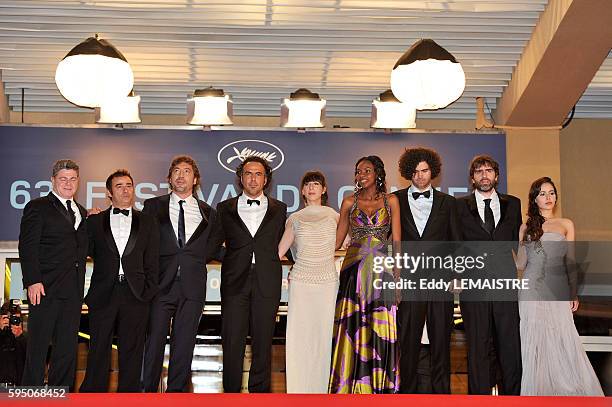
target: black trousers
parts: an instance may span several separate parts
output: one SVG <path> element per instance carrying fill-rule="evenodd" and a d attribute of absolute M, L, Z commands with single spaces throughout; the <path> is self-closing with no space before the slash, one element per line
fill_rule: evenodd
<path fill-rule="evenodd" d="M 461 308 L 468 348 L 468 394 L 491 394 L 491 389 L 495 384 L 495 371 L 497 363 L 501 371 L 502 382 L 499 388 L 499 393 L 507 395 L 520 395 L 522 368 L 520 340 L 520 322 L 518 306 L 517 302 L 479 302 L 461 301 Z M 491 358 L 492 348 L 498 360 Z"/>
<path fill-rule="evenodd" d="M 107 392 L 111 359 L 111 351 L 113 332 L 117 331 L 118 341 L 119 365 L 118 392 L 137 392 L 141 390 L 140 381 L 146 329 L 148 321 L 149 303 L 140 302 L 133 294 L 127 282 L 115 283 L 109 302 L 102 307 L 90 307 L 89 312 L 90 330 L 91 336 L 85 377 L 79 392 Z"/>
<path fill-rule="evenodd" d="M 181 290 L 179 281 L 174 281 L 170 290 L 167 294 L 157 296 L 152 300 L 150 314 L 149 325 L 145 348 L 143 372 L 144 388 L 145 392 L 158 392 L 163 363 L 166 341 L 170 328 L 170 354 L 166 392 L 187 392 L 191 374 L 191 367 L 197 332 L 204 305 L 204 301 L 196 301 L 185 298 Z"/>
<path fill-rule="evenodd" d="M 423 328 L 426 320 L 431 353 L 431 391 L 435 394 L 450 394 L 450 342 L 453 323 L 453 303 L 449 301 L 403 301 L 400 305 L 398 318 L 400 326 L 400 347 L 401 351 L 400 364 L 400 393 L 411 394 L 419 392 L 417 369 L 418 369 Z"/>
<path fill-rule="evenodd" d="M 28 340 L 25 365 L 22 381 L 22 386 L 44 386 L 44 381 L 46 361 L 49 345 L 53 343 L 47 381 L 49 386 L 68 386 L 71 391 L 74 387 L 78 339 L 78 331 L 81 313 L 81 299 L 79 293 L 75 292 L 73 297 L 64 299 L 43 297 L 39 305 L 33 305 L 29 307 L 28 327 Z"/>
<path fill-rule="evenodd" d="M 280 295 L 272 297 L 264 297 L 260 289 L 254 269 L 251 266 L 249 278 L 242 291 L 236 295 L 222 295 L 222 337 L 223 359 L 223 385 L 225 393 L 237 393 L 241 390 L 244 356 L 247 336 L 250 328 L 251 337 L 252 361 L 249 374 L 248 389 L 250 393 L 261 393 L 270 392 L 271 382 L 271 353 L 273 336 L 278 308 L 280 301 Z"/>

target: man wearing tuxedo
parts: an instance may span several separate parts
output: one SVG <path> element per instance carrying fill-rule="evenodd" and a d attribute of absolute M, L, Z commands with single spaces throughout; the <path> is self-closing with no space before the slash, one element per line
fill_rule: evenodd
<path fill-rule="evenodd" d="M 518 304 L 514 301 L 465 301 L 467 293 L 462 293 L 461 308 L 468 348 L 468 393 L 473 394 L 491 394 L 491 389 L 495 384 L 495 366 L 497 362 L 501 370 L 502 382 L 498 393 L 509 395 L 519 395 L 522 371 Z M 488 256 L 499 265 L 515 271 L 512 251 L 518 244 L 519 229 L 522 222 L 520 200 L 514 196 L 498 193 L 496 189 L 499 173 L 499 165 L 491 156 L 481 155 L 472 159 L 469 172 L 474 192 L 458 199 L 457 203 L 463 241 L 500 242 L 496 244 L 507 248 Z M 490 349 L 494 349 L 497 361 L 490 357 Z"/>
<path fill-rule="evenodd" d="M 278 254 L 278 245 L 283 234 L 287 209 L 286 204 L 265 195 L 264 190 L 272 183 L 272 169 L 265 159 L 253 156 L 247 158 L 236 168 L 237 182 L 242 190 L 242 194 L 217 204 L 218 221 L 215 227 L 215 246 L 220 246 L 224 241 L 226 249 L 221 270 L 222 340 L 223 354 L 223 386 L 225 392 L 241 392 L 243 364 L 247 335 L 250 329 L 252 356 L 248 385 L 249 392 L 269 392 L 271 383 L 271 349 L 277 311 L 280 302 L 282 269 Z"/>
<path fill-rule="evenodd" d="M 198 198 L 195 193 L 200 185 L 201 176 L 196 162 L 190 156 L 177 156 L 171 163 L 167 178 L 173 193 L 145 200 L 143 213 L 153 215 L 158 220 L 160 237 L 159 274 L 159 293 L 152 299 L 143 370 L 144 388 L 146 392 L 156 392 L 159 386 L 167 336 L 171 325 L 170 346 L 170 356 L 166 392 L 187 392 L 191 374 L 191 365 L 199 323 L 205 303 L 207 275 L 207 253 L 209 234 L 215 219 L 215 210 Z"/>
<path fill-rule="evenodd" d="M 48 385 L 73 387 L 75 378 L 78 335 L 84 286 L 87 249 L 86 210 L 74 200 L 79 181 L 79 167 L 73 160 L 63 159 L 54 164 L 51 177 L 52 191 L 46 196 L 32 200 L 24 208 L 19 237 L 19 253 L 23 277 L 23 286 L 27 288 L 29 307 L 27 354 L 22 382 L 23 386 L 40 386 L 44 384 L 45 368 L 48 347 L 52 343 L 52 349 L 48 377 Z"/>
<path fill-rule="evenodd" d="M 112 173 L 106 180 L 106 188 L 112 207 L 86 219 L 89 239 L 89 254 L 95 262 L 89 290 L 85 300 L 89 308 L 90 344 L 85 378 L 80 388 L 80 392 L 107 392 L 113 333 L 117 324 L 119 364 L 118 392 L 139 392 L 145 336 L 149 313 L 150 301 L 157 291 L 159 251 L 159 232 L 155 218 L 133 208 L 134 198 L 134 185 L 132 177 L 127 170 L 121 169 Z"/>
<path fill-rule="evenodd" d="M 453 299 L 436 299 L 425 296 L 414 299 L 404 299 L 399 308 L 400 342 L 401 351 L 400 368 L 400 393 L 429 392 L 443 394 L 450 394 L 450 341 L 453 319 Z M 441 161 L 438 153 L 433 150 L 424 148 L 405 149 L 399 161 L 400 175 L 411 182 L 410 187 L 395 192 L 399 200 L 403 243 L 409 250 L 412 242 L 426 242 L 430 250 L 446 250 L 450 245 L 441 242 L 455 241 L 459 239 L 455 198 L 432 188 L 432 180 L 439 176 L 441 169 Z M 419 386 L 417 379 L 417 372 L 423 339 L 429 341 L 430 357 L 431 385 Z"/>

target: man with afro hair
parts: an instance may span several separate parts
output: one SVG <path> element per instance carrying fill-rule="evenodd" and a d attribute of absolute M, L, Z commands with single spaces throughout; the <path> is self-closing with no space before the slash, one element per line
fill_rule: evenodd
<path fill-rule="evenodd" d="M 408 300 L 406 297 L 400 305 L 399 314 L 401 358 L 400 363 L 400 393 L 423 393 L 450 394 L 450 343 L 453 320 L 453 306 L 452 297 L 434 300 L 426 295 Z M 401 240 L 409 248 L 418 247 L 418 243 L 413 244 L 409 242 L 443 242 L 459 240 L 455 198 L 432 188 L 432 181 L 440 175 L 442 164 L 437 151 L 425 148 L 410 148 L 405 150 L 399 160 L 399 170 L 402 177 L 411 182 L 410 187 L 394 192 L 399 199 L 401 222 Z M 430 348 L 429 356 L 424 352 L 425 357 L 431 357 L 431 383 L 417 383 L 417 370 L 423 349 Z M 445 250 L 446 244 L 436 245 L 438 250 Z"/>

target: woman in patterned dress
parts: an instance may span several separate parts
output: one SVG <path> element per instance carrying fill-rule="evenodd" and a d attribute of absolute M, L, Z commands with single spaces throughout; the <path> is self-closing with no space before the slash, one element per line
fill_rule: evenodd
<path fill-rule="evenodd" d="M 349 230 L 351 239 L 340 273 L 340 284 L 335 313 L 331 373 L 329 387 L 329 393 L 396 393 L 399 388 L 399 347 L 396 323 L 397 307 L 393 293 L 384 292 L 373 282 L 377 279 L 393 280 L 393 272 L 374 273 L 374 257 L 392 255 L 392 245 L 399 243 L 401 235 L 398 198 L 393 195 L 387 195 L 386 190 L 384 164 L 378 156 L 369 156 L 358 159 L 355 169 L 356 192 L 342 201 L 335 248 L 340 248 Z"/>
<path fill-rule="evenodd" d="M 335 245 L 336 231 L 339 215 L 335 210 L 327 206 L 327 191 L 325 176 L 319 171 L 309 171 L 303 177 L 301 183 L 301 194 L 306 207 L 294 213 L 288 218 L 284 234 L 279 246 L 279 256 L 282 257 L 291 246 L 295 263 L 290 273 L 289 296 L 286 338 L 286 371 L 287 393 L 326 393 L 329 380 L 335 300 L 338 292 L 338 275 L 335 264 Z"/>

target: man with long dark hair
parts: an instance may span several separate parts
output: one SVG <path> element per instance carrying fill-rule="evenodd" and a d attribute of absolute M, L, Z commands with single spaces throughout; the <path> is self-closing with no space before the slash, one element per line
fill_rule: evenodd
<path fill-rule="evenodd" d="M 196 192 L 200 184 L 201 176 L 195 160 L 188 156 L 179 156 L 174 158 L 170 165 L 167 178 L 173 193 L 145 200 L 143 213 L 154 215 L 157 219 L 160 233 L 159 266 L 159 293 L 153 298 L 151 306 L 148 335 L 146 340 L 143 375 L 145 392 L 156 392 L 159 386 L 167 336 L 171 325 L 170 352 L 167 386 L 166 392 L 184 392 L 188 390 L 197 331 L 204 306 L 206 295 L 207 269 L 206 269 L 209 234 L 215 219 L 216 212 L 205 202 L 199 199 Z"/>
<path fill-rule="evenodd" d="M 284 231 L 287 207 L 284 203 L 267 196 L 264 192 L 272 182 L 272 170 L 266 159 L 250 155 L 236 169 L 237 183 L 242 190 L 240 195 L 217 204 L 218 218 L 214 231 L 215 248 L 225 242 L 226 250 L 221 269 L 222 280 L 221 287 L 223 366 L 223 386 L 225 392 L 240 392 L 241 388 L 244 356 L 247 336 L 250 326 L 252 355 L 248 386 L 249 392 L 269 392 L 271 384 L 271 349 L 276 317 L 281 295 L 282 268 L 278 253 L 278 246 Z"/>
<path fill-rule="evenodd" d="M 495 297 L 488 301 L 466 301 L 462 292 L 461 307 L 468 347 L 468 393 L 473 394 L 491 394 L 491 390 L 496 384 L 496 363 L 500 366 L 502 379 L 499 394 L 520 395 L 522 369 L 519 324 L 519 309 L 516 301 L 495 301 Z M 496 267 L 507 267 L 511 270 L 515 270 L 511 246 L 518 245 L 520 226 L 522 222 L 520 200 L 513 196 L 500 193 L 496 190 L 499 173 L 499 165 L 492 157 L 485 155 L 478 155 L 471 161 L 469 172 L 474 192 L 457 200 L 459 221 L 461 222 L 462 241 L 474 241 L 497 242 L 508 250 L 499 250 L 488 257 L 495 261 Z M 492 272 L 500 271 L 488 269 Z"/>

